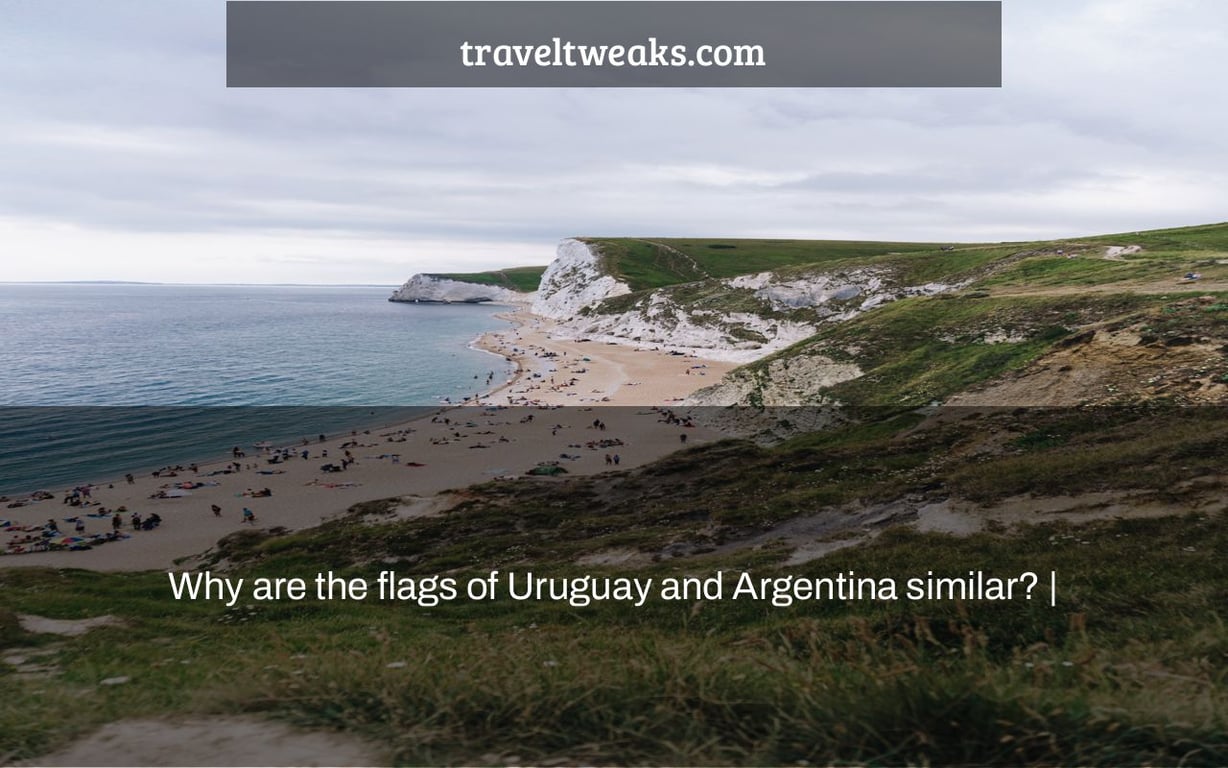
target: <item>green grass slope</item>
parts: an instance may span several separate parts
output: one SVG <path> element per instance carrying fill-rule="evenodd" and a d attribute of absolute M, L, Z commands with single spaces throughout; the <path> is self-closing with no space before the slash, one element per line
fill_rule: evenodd
<path fill-rule="evenodd" d="M 1070 273 L 1058 278 L 1076 284 L 1119 277 L 1138 277 L 1140 264 L 1154 265 L 1158 274 L 1169 274 L 1174 266 L 1214 266 L 1215 257 L 1228 257 L 1228 222 L 1201 226 L 1039 241 L 989 244 L 947 244 L 904 242 L 770 239 L 617 238 L 593 237 L 581 239 L 597 248 L 609 273 L 628 283 L 634 291 L 649 290 L 675 284 L 798 267 L 846 268 L 852 266 L 887 265 L 901 267 L 909 280 L 920 282 L 953 278 L 1002 261 L 1002 267 L 1023 260 L 1028 264 L 1008 271 L 1017 279 L 1026 280 L 1064 264 Z M 1067 252 L 1096 257 L 1109 245 L 1139 245 L 1144 251 L 1121 262 L 1065 259 Z"/>
<path fill-rule="evenodd" d="M 977 386 L 1016 375 L 1038 360 L 1086 339 L 1088 330 L 1107 338 L 1126 329 L 1138 335 L 1137 344 L 1153 350 L 1150 361 L 1122 347 L 1120 357 L 1123 375 L 1134 365 L 1143 379 L 1163 374 L 1165 348 L 1188 343 L 1210 348 L 1228 341 L 1228 224 L 1012 245 L 958 247 L 953 251 L 928 251 L 871 257 L 856 263 L 891 267 L 899 283 L 946 282 L 963 288 L 933 297 L 907 298 L 881 306 L 845 322 L 820 325 L 817 335 L 732 373 L 734 379 L 752 384 L 745 404 L 763 404 L 775 370 L 819 358 L 858 365 L 863 377 L 803 394 L 803 401 L 835 400 L 852 405 L 920 404 L 943 400 Z M 1190 375 L 1207 375 L 1212 383 L 1228 381 L 1228 357 L 1209 353 L 1205 362 L 1194 367 Z M 1105 259 L 1107 246 L 1140 246 L 1140 251 Z M 1181 278 L 1191 271 L 1202 275 L 1196 283 Z M 1103 393 L 1088 392 L 1092 401 Z"/>
<path fill-rule="evenodd" d="M 489 285 L 524 293 L 529 293 L 537 290 L 540 283 L 541 277 L 545 270 L 545 266 L 529 266 L 527 267 L 518 267 L 474 273 L 433 273 L 428 276 L 463 282 L 484 285 Z"/>
<path fill-rule="evenodd" d="M 30 759 L 100 723 L 127 717 L 223 714 L 274 717 L 312 728 L 343 729 L 387 745 L 396 763 L 760 765 L 800 764 L 1223 765 L 1228 759 L 1228 636 L 1221 613 L 1228 596 L 1228 516 L 1196 505 L 1223 492 L 1228 423 L 1221 413 L 1118 409 L 1105 411 L 987 412 L 974 419 L 927 422 L 915 414 L 873 411 L 860 423 L 769 449 L 735 441 L 693 449 L 638 471 L 570 481 L 484 486 L 448 516 L 369 525 L 356 518 L 395 506 L 377 502 L 313 531 L 284 536 L 237 535 L 221 549 L 234 577 L 310 575 L 322 569 L 369 579 L 386 567 L 403 576 L 482 574 L 489 568 L 531 570 L 538 575 L 708 576 L 717 571 L 749 570 L 762 577 L 821 577 L 844 572 L 901 578 L 923 574 L 1058 572 L 1058 601 L 925 601 L 913 603 L 831 600 L 777 606 L 761 601 L 651 601 L 644 606 L 459 601 L 435 607 L 374 602 L 169 604 L 165 575 L 38 570 L 0 570 L 0 641 L 11 655 L 45 651 L 40 661 L 57 669 L 52 681 L 2 672 L 0 748 L 9 760 Z M 1129 488 L 1156 494 L 1174 509 L 1170 517 L 1040 525 L 957 537 L 894 527 L 867 544 L 790 566 L 786 545 L 736 546 L 793 519 L 846 503 L 953 495 L 991 504 L 1039 487 L 1057 495 Z M 64 619 L 110 613 L 125 623 L 72 638 L 25 635 L 12 617 L 27 612 Z M 632 549 L 646 556 L 642 566 L 579 567 L 576 557 L 612 548 Z M 988 441 L 1003 444 L 994 461 L 964 449 Z M 129 676 L 125 685 L 99 686 L 100 679 Z"/>
<path fill-rule="evenodd" d="M 839 241 L 653 238 L 581 238 L 597 248 L 607 272 L 629 284 L 634 292 L 710 278 L 725 278 L 794 266 L 859 261 L 894 253 L 939 251 L 940 246 L 933 244 L 860 241 Z"/>
<path fill-rule="evenodd" d="M 580 238 L 598 249 L 605 271 L 629 284 L 636 293 L 679 284 L 760 272 L 806 268 L 844 269 L 862 266 L 887 266 L 898 270 L 901 281 L 913 283 L 958 279 L 1020 261 L 1026 262 L 1008 270 L 989 284 L 1008 285 L 1047 279 L 1056 284 L 1087 284 L 1148 274 L 1165 275 L 1182 265 L 1213 267 L 1216 254 L 1228 257 L 1228 223 L 1201 226 L 1047 241 L 989 244 L 945 244 L 908 242 L 819 240 L 590 237 Z M 533 266 L 469 273 L 435 273 L 431 276 L 528 292 L 536 290 L 545 267 Z M 1126 243 L 1140 245 L 1145 251 L 1123 262 L 1071 260 L 1057 254 L 1058 249 L 1078 252 Z"/>

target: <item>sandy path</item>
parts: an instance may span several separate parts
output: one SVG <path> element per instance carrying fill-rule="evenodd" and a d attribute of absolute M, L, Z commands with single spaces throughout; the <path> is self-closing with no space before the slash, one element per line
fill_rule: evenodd
<path fill-rule="evenodd" d="M 112 723 L 52 754 L 41 757 L 29 764 L 45 766 L 253 766 L 364 766 L 387 764 L 387 758 L 378 746 L 346 733 L 298 730 L 284 724 L 263 720 L 228 717 L 212 717 L 176 721 L 162 720 L 131 720 Z"/>

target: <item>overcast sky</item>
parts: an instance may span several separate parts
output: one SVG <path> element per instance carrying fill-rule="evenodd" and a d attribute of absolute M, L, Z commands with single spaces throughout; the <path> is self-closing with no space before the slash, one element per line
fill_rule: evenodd
<path fill-rule="evenodd" d="M 1102 233 L 1228 220 L 1228 3 L 1218 0 L 1005 0 L 1002 89 L 662 90 L 225 89 L 224 1 L 213 0 L 0 0 L 0 281 L 94 279 L 188 282 L 400 283 L 418 271 L 465 271 L 550 261 L 559 238 L 574 235 L 726 236 L 996 241 Z"/>

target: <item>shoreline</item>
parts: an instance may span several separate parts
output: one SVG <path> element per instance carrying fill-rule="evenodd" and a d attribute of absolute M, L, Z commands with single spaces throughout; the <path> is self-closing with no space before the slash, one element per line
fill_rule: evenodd
<path fill-rule="evenodd" d="M 705 386 L 715 384 L 729 371 L 741 364 L 613 342 L 555 337 L 552 333 L 558 326 L 554 321 L 532 314 L 525 306 L 509 305 L 509 311 L 497 313 L 496 317 L 508 321 L 511 328 L 484 333 L 473 346 L 504 357 L 515 365 L 517 371 L 508 382 L 482 395 L 489 405 L 672 405 Z"/>
<path fill-rule="evenodd" d="M 383 430 L 405 425 L 431 414 L 425 413 L 415 418 L 376 423 L 366 423 L 349 422 L 343 427 L 333 427 L 323 432 L 329 440 L 342 437 L 352 430 Z M 165 409 L 246 408 L 256 409 L 297 408 L 313 408 L 317 406 L 70 406 L 84 408 L 161 408 Z M 201 449 L 202 453 L 195 458 L 181 456 L 173 465 L 187 465 L 192 464 L 202 467 L 229 462 L 224 450 L 206 455 L 206 449 Z M 124 475 L 106 471 L 91 479 L 76 478 L 76 487 L 99 486 L 123 482 Z M 0 494 L 0 505 L 60 486 L 52 482 L 32 489 L 12 490 Z M 325 409 L 350 409 L 357 410 L 418 408 L 424 411 L 437 411 L 447 407 L 444 403 L 418 406 L 318 406 Z M 149 474 L 161 468 L 150 465 L 129 467 L 135 475 Z M 9 408 L 37 408 L 41 406 L 5 406 Z M 269 442 L 267 435 L 255 442 Z M 247 443 L 246 448 L 255 448 L 256 443 Z M 4 519 L 4 512 L 0 506 L 0 520 Z M 313 436 L 321 434 L 318 430 L 310 431 Z M 302 437 L 286 438 L 292 442 Z M 169 466 L 163 462 L 162 467 Z"/>
<path fill-rule="evenodd" d="M 495 334 L 509 332 L 518 332 L 523 323 L 519 313 L 528 311 L 526 305 L 506 304 L 506 310 L 495 313 L 493 317 L 508 324 L 509 328 L 501 330 L 488 331 L 480 334 L 470 342 L 469 347 L 500 358 L 511 368 L 508 378 L 501 384 L 480 392 L 477 398 L 490 398 L 515 385 L 525 372 L 519 360 L 501 351 L 497 346 L 490 343 L 488 338 Z"/>
<path fill-rule="evenodd" d="M 405 426 L 424 417 L 447 409 L 473 405 L 476 397 L 484 397 L 506 386 L 506 382 L 487 390 L 483 390 L 460 401 L 452 401 L 448 395 L 440 394 L 432 396 L 433 402 L 407 405 L 328 405 L 320 406 L 298 405 L 225 406 L 185 405 L 146 406 L 130 405 L 113 406 L 107 405 L 59 406 L 65 408 L 131 409 L 154 408 L 196 410 L 215 408 L 229 409 L 248 408 L 255 409 L 318 408 L 334 410 L 372 411 L 417 409 L 424 412 L 410 419 L 399 418 L 394 420 L 373 422 L 362 420 L 348 421 L 341 425 L 331 425 L 323 431 L 330 439 L 342 437 L 353 430 L 385 430 Z M 74 487 L 97 486 L 122 482 L 124 477 L 122 470 L 102 470 L 92 477 L 78 476 L 68 480 L 0 491 L 0 505 L 53 489 L 67 482 L 75 483 Z M 196 455 L 176 454 L 175 465 L 195 464 L 203 466 L 226 462 L 226 449 L 219 448 L 215 454 L 204 448 Z M 479 345 L 482 338 L 493 331 L 483 331 L 468 342 L 466 348 L 496 356 L 514 369 L 516 364 L 508 357 Z M 123 469 L 139 474 L 148 474 L 167 465 L 164 458 L 152 464 L 127 466 Z M 5 406 L 0 409 L 33 410 L 47 406 Z M 248 447 L 255 446 L 249 434 L 244 436 L 239 444 Z M 300 439 L 303 430 L 293 430 L 296 436 L 288 436 L 283 439 L 292 442 Z M 509 318 L 502 313 L 491 315 L 505 323 Z M 307 430 L 313 437 L 321 433 L 317 427 Z M 266 442 L 271 436 L 262 434 L 257 442 Z M 523 305 L 504 304 L 510 311 Z M 0 521 L 5 519 L 4 507 L 0 507 Z"/>
<path fill-rule="evenodd" d="M 464 402 L 432 405 L 417 418 L 386 425 L 354 428 L 318 439 L 288 441 L 277 449 L 197 462 L 194 473 L 186 462 L 165 464 L 181 471 L 142 474 L 129 483 L 121 477 L 91 485 L 85 507 L 63 503 L 68 491 L 56 490 L 52 497 L 0 512 L 17 527 L 0 530 L 0 567 L 69 567 L 108 571 L 171 569 L 215 547 L 220 538 L 246 528 L 300 530 L 345 513 L 356 503 L 395 497 L 432 497 L 499 478 L 523 482 L 527 470 L 550 463 L 578 475 L 634 468 L 679 449 L 724 437 L 699 426 L 683 430 L 662 417 L 670 400 L 716 381 L 709 377 L 733 365 L 630 348 L 550 338 L 551 323 L 513 305 L 498 316 L 511 327 L 482 334 L 472 345 L 510 361 L 515 368 L 508 380 Z M 56 519 L 61 536 L 73 536 L 76 519 L 84 522 L 86 538 L 111 532 L 111 515 L 121 507 L 121 540 L 102 543 L 81 551 L 57 550 L 7 554 L 10 542 L 30 537 L 36 546 L 48 518 Z M 163 522 L 154 530 L 133 530 L 130 516 L 135 512 L 145 518 L 155 512 Z M 244 507 L 254 510 L 255 522 L 243 522 Z M 352 462 L 340 471 L 325 471 L 324 466 Z"/>

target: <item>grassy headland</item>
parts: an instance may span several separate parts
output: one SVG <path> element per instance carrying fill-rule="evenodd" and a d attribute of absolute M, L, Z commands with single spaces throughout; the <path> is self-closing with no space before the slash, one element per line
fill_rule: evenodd
<path fill-rule="evenodd" d="M 607 272 L 624 281 L 635 291 L 645 290 L 710 278 L 724 278 L 800 265 L 859 262 L 893 253 L 910 253 L 940 250 L 937 244 L 842 241 L 647 238 L 581 238 L 596 247 L 604 262 L 603 267 Z"/>
<path fill-rule="evenodd" d="M 523 293 L 530 293 L 537 290 L 542 275 L 546 268 L 542 266 L 527 266 L 473 273 L 432 273 L 427 276 L 469 283 L 494 286 Z"/>

